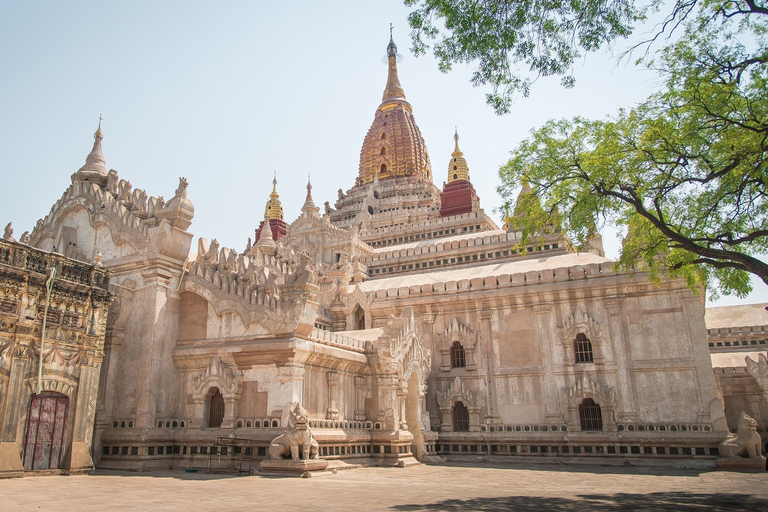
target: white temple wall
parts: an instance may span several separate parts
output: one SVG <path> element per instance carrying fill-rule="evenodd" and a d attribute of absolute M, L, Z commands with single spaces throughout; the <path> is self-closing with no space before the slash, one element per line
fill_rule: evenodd
<path fill-rule="evenodd" d="M 533 424 L 567 423 L 570 430 L 579 430 L 578 405 L 589 396 L 601 405 L 609 431 L 616 422 L 676 423 L 695 424 L 719 422 L 717 394 L 707 349 L 701 298 L 676 281 L 665 281 L 658 287 L 637 276 L 628 284 L 626 276 L 613 274 L 590 279 L 506 290 L 464 289 L 454 293 L 380 294 L 372 305 L 373 325 L 381 325 L 385 319 L 411 304 L 422 321 L 425 342 L 432 352 L 432 370 L 427 404 L 433 425 L 445 422 L 434 394 L 448 391 L 457 377 L 474 398 L 485 423 Z M 446 338 L 454 321 L 469 333 L 463 341 L 467 367 L 452 368 L 448 349 L 453 340 Z M 593 361 L 576 363 L 573 343 L 578 333 L 584 333 L 592 344 Z"/>

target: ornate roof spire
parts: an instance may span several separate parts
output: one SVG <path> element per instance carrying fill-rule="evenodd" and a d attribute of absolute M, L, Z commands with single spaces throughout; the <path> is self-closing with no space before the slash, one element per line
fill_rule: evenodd
<path fill-rule="evenodd" d="M 283 220 L 283 209 L 280 201 L 279 196 L 276 190 L 276 172 L 273 181 L 273 190 L 267 203 L 265 210 L 265 217 L 269 219 L 278 219 Z"/>
<path fill-rule="evenodd" d="M 374 120 L 364 140 L 360 155 L 359 175 L 355 186 L 365 185 L 374 181 L 400 177 L 419 176 L 432 180 L 432 172 L 426 145 L 413 116 L 411 106 L 407 101 L 397 73 L 397 48 L 391 36 L 387 48 L 388 76 L 382 102 L 377 109 Z"/>
<path fill-rule="evenodd" d="M 270 218 L 266 215 L 265 215 L 260 234 L 259 239 L 256 244 L 256 247 L 270 250 L 276 247 L 273 237 L 270 222 Z"/>
<path fill-rule="evenodd" d="M 463 156 L 463 152 L 459 148 L 458 140 L 460 139 L 456 128 L 454 137 L 455 143 L 455 149 L 451 156 L 453 156 L 449 164 L 448 181 L 449 183 L 454 181 L 463 180 L 469 180 L 469 170 L 468 165 Z"/>
<path fill-rule="evenodd" d="M 86 159 L 85 165 L 78 170 L 77 177 L 84 181 L 91 181 L 96 182 L 102 185 L 106 184 L 106 179 L 108 172 L 105 166 L 105 159 L 102 151 L 101 142 L 103 138 L 103 134 L 101 128 L 101 123 L 102 119 L 100 115 L 98 128 L 94 135 L 94 142 L 93 147 Z"/>
<path fill-rule="evenodd" d="M 387 47 L 388 67 L 388 77 L 382 101 L 385 102 L 395 100 L 405 100 L 405 93 L 399 81 L 397 70 L 397 48 L 393 40 L 392 32 L 393 28 L 392 24 L 390 24 L 390 40 Z"/>
<path fill-rule="evenodd" d="M 307 189 L 307 194 L 304 205 L 302 207 L 302 214 L 309 216 L 318 216 L 319 210 L 314 203 L 312 198 L 311 191 L 312 187 L 310 179 L 308 174 L 308 182 L 306 187 Z"/>

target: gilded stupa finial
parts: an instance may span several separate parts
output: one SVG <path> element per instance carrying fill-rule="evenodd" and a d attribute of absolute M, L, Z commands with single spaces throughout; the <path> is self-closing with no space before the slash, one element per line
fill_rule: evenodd
<path fill-rule="evenodd" d="M 455 141 L 455 149 L 451 156 L 452 157 L 449 166 L 448 183 L 459 180 L 469 180 L 469 169 L 466 160 L 463 156 L 463 152 L 459 149 L 459 137 L 457 127 L 455 127 L 454 139 Z"/>
<path fill-rule="evenodd" d="M 397 55 L 397 48 L 395 42 L 394 44 L 393 35 L 393 25 L 394 24 L 390 23 L 390 38 L 389 43 L 387 47 L 387 53 L 388 57 L 396 57 Z"/>
<path fill-rule="evenodd" d="M 279 195 L 276 190 L 276 186 L 277 182 L 276 177 L 276 170 L 275 175 L 273 179 L 273 189 L 270 195 L 270 198 L 267 202 L 265 210 L 265 217 L 272 219 L 283 219 L 283 210 L 282 205 L 279 199 Z"/>
<path fill-rule="evenodd" d="M 405 100 L 405 94 L 398 77 L 397 70 L 397 60 L 398 56 L 397 52 L 397 48 L 394 42 L 392 33 L 394 25 L 390 24 L 390 40 L 387 47 L 388 71 L 388 77 L 382 101 L 386 102 L 394 100 Z"/>

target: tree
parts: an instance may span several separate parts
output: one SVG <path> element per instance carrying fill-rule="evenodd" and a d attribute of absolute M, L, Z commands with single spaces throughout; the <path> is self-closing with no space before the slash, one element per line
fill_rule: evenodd
<path fill-rule="evenodd" d="M 569 87 L 573 86 L 572 66 L 582 51 L 596 51 L 603 45 L 630 35 L 635 24 L 644 19 L 649 8 L 656 5 L 657 0 L 647 0 L 638 7 L 633 0 L 539 0 L 517 1 L 483 0 L 405 0 L 405 5 L 417 7 L 408 17 L 412 32 L 413 50 L 417 55 L 425 53 L 431 41 L 435 41 L 433 51 L 439 62 L 440 70 L 447 72 L 454 63 L 477 61 L 478 66 L 472 77 L 473 85 L 492 85 L 493 92 L 486 95 L 487 101 L 499 113 L 507 113 L 514 97 L 518 92 L 527 97 L 533 79 L 538 76 L 562 75 L 562 85 Z M 529 73 L 519 71 L 518 64 L 523 64 L 529 68 Z M 443 32 L 438 26 L 439 22 L 446 28 Z"/>
<path fill-rule="evenodd" d="M 579 118 L 548 122 L 520 144 L 500 173 L 503 182 L 498 191 L 509 200 L 518 186 L 526 180 L 543 206 L 537 209 L 528 202 L 519 206 L 525 218 L 524 237 L 536 237 L 547 225 L 558 224 L 578 246 L 585 246 L 596 231 L 596 221 L 612 221 L 629 229 L 619 262 L 625 268 L 644 263 L 654 277 L 663 273 L 685 277 L 692 287 L 707 283 L 711 290 L 743 296 L 750 291 L 749 274 L 754 274 L 768 284 L 768 265 L 759 256 L 768 253 L 768 168 L 766 157 L 768 142 L 768 9 L 754 2 L 703 1 L 682 25 L 684 31 L 679 40 L 663 49 L 657 61 L 647 59 L 642 63 L 656 69 L 665 80 L 665 88 L 634 109 L 621 111 L 613 119 L 594 121 Z"/>

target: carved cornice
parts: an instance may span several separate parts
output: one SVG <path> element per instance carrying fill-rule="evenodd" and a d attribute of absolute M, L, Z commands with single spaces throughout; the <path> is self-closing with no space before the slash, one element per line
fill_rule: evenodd
<path fill-rule="evenodd" d="M 192 379 L 192 391 L 198 398 L 202 398 L 211 387 L 217 387 L 223 395 L 231 395 L 240 393 L 242 385 L 242 376 L 240 372 L 232 368 L 221 360 L 218 355 L 214 355 L 208 367 Z"/>
<path fill-rule="evenodd" d="M 454 380 L 450 382 L 447 389 L 441 392 L 436 393 L 438 404 L 441 409 L 450 409 L 456 402 L 461 401 L 468 409 L 472 409 L 481 407 L 480 398 L 467 387 L 460 377 L 456 376 Z"/>
<path fill-rule="evenodd" d="M 369 310 L 374 298 L 372 294 L 367 294 L 361 290 L 359 285 L 356 284 L 350 293 L 341 296 L 344 314 L 351 314 L 358 303 L 363 310 Z"/>
<path fill-rule="evenodd" d="M 568 404 L 575 404 L 582 401 L 584 398 L 591 397 L 597 402 L 602 405 L 615 405 L 615 389 L 601 383 L 596 379 L 587 374 L 583 374 L 574 385 L 564 390 L 565 397 Z"/>
<path fill-rule="evenodd" d="M 71 375 L 67 374 L 60 374 L 44 373 L 42 377 L 42 391 L 57 392 L 72 398 L 78 386 L 78 379 Z M 33 394 L 37 393 L 37 376 L 25 378 L 29 394 Z"/>
<path fill-rule="evenodd" d="M 601 323 L 598 322 L 583 310 L 579 309 L 573 314 L 566 317 L 563 322 L 563 326 L 558 328 L 561 335 L 564 340 L 573 340 L 578 332 L 583 332 L 591 339 L 598 339 L 602 337 Z"/>
<path fill-rule="evenodd" d="M 441 351 L 448 350 L 455 341 L 459 341 L 465 350 L 472 350 L 476 345 L 478 338 L 478 333 L 459 323 L 458 319 L 454 318 L 451 324 L 450 323 L 444 332 L 436 335 L 439 341 L 438 346 Z"/>

